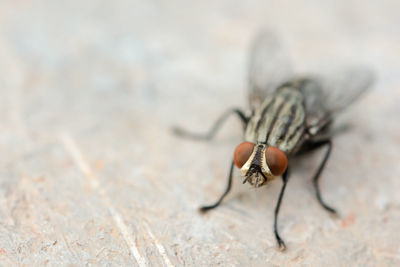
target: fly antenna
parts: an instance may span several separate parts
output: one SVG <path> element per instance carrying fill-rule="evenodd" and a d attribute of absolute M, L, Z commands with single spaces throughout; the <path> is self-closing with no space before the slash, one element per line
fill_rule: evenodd
<path fill-rule="evenodd" d="M 255 187 L 258 187 L 259 185 L 259 177 L 257 174 L 256 177 Z"/>

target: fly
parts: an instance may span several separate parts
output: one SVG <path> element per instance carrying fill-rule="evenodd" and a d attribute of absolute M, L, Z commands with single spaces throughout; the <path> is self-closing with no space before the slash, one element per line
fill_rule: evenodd
<path fill-rule="evenodd" d="M 318 201 L 322 207 L 334 215 L 337 211 L 322 200 L 318 181 L 329 157 L 332 147 L 332 136 L 331 125 L 335 116 L 341 111 L 352 103 L 365 91 L 369 88 L 372 82 L 372 73 L 367 69 L 359 67 L 348 68 L 328 76 L 294 76 L 287 57 L 282 46 L 274 35 L 264 31 L 255 40 L 250 51 L 249 72 L 249 102 L 251 110 L 251 115 L 247 117 L 246 113 L 237 108 L 229 110 L 220 117 L 206 135 L 189 133 L 179 128 L 174 129 L 176 134 L 193 139 L 206 140 L 212 139 L 220 127 L 232 113 L 237 115 L 244 125 L 244 141 L 236 147 L 230 167 L 226 189 L 220 197 L 214 204 L 200 207 L 200 212 L 206 212 L 219 206 L 231 189 L 234 166 L 238 168 L 243 178 L 243 183 L 248 183 L 255 187 L 263 186 L 278 177 L 282 177 L 282 185 L 274 213 L 274 232 L 279 248 L 285 250 L 286 246 L 278 231 L 278 215 L 282 200 L 289 177 L 290 161 L 294 156 L 307 153 L 321 147 L 326 147 L 326 152 L 317 170 L 312 179 Z"/>

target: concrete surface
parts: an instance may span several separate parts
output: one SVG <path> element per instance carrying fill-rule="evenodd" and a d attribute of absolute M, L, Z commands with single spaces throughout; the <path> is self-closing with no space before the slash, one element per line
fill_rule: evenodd
<path fill-rule="evenodd" d="M 400 264 L 400 78 L 400 1 L 304 1 L 125 1 L 20 1 L 0 1 L 0 266 L 289 266 L 392 266 Z M 246 54 L 251 37 L 262 27 L 272 28 L 282 36 L 299 71 L 314 70 L 341 63 L 359 61 L 375 68 L 378 78 L 373 90 L 341 117 L 340 121 L 352 126 L 336 138 L 332 156 L 324 173 L 321 188 L 326 201 L 341 211 L 341 218 L 331 218 L 315 200 L 310 178 L 322 155 L 318 152 L 296 162 L 281 211 L 280 231 L 289 248 L 284 254 L 277 250 L 272 230 L 273 211 L 280 185 L 279 181 L 257 190 L 241 185 L 237 171 L 233 191 L 220 208 L 202 217 L 196 212 L 197 206 L 215 201 L 223 189 L 233 149 L 241 140 L 240 124 L 234 120 L 229 122 L 214 141 L 205 143 L 182 140 L 171 135 L 169 128 L 177 124 L 196 131 L 205 131 L 220 113 L 232 106 L 246 107 Z"/>

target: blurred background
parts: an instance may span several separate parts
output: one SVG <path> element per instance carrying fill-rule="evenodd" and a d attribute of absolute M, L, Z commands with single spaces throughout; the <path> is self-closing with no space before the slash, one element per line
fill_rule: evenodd
<path fill-rule="evenodd" d="M 373 1 L 258 1 L 37 1 L 0 1 L 0 264 L 4 266 L 73 266 L 90 265 L 113 266 L 252 266 L 279 265 L 386 266 L 400 263 L 400 178 L 400 109 L 398 104 L 400 100 L 400 2 L 395 0 Z M 281 36 L 299 73 L 349 63 L 360 63 L 374 68 L 377 79 L 372 89 L 339 119 L 350 124 L 350 130 L 336 137 L 331 158 L 323 174 L 321 189 L 327 202 L 340 211 L 340 218 L 332 218 L 317 204 L 310 179 L 321 159 L 319 152 L 300 160 L 292 174 L 280 213 L 280 231 L 288 246 L 286 254 L 277 251 L 272 229 L 273 211 L 280 187 L 280 181 L 255 191 L 235 178 L 234 189 L 220 208 L 202 217 L 195 211 L 199 205 L 213 202 L 223 190 L 233 149 L 241 140 L 241 124 L 232 119 L 211 143 L 202 143 L 180 139 L 171 135 L 170 126 L 177 125 L 199 132 L 206 131 L 223 111 L 231 107 L 247 108 L 247 59 L 249 44 L 256 33 L 263 28 L 271 29 Z"/>

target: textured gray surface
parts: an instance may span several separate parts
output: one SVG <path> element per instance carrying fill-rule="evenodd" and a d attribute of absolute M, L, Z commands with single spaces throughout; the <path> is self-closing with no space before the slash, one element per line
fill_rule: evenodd
<path fill-rule="evenodd" d="M 0 263 L 4 266 L 132 265 L 137 266 L 251 266 L 280 265 L 385 266 L 400 264 L 400 107 L 400 36 L 399 1 L 249 1 L 245 3 L 234 1 L 99 1 L 0 1 Z M 235 179 L 234 190 L 219 209 L 202 217 L 196 211 L 197 206 L 214 201 L 224 188 L 229 163 L 234 147 L 241 141 L 240 124 L 232 119 L 212 143 L 201 143 L 178 139 L 170 134 L 169 127 L 175 123 L 194 130 L 205 131 L 220 113 L 232 106 L 246 107 L 246 56 L 248 44 L 256 31 L 265 26 L 281 34 L 289 49 L 299 71 L 318 69 L 338 63 L 358 61 L 374 67 L 378 77 L 373 90 L 340 118 L 351 125 L 350 130 L 335 138 L 335 146 L 321 184 L 325 199 L 341 212 L 341 218 L 331 218 L 315 201 L 310 179 L 322 155 L 317 153 L 299 161 L 293 171 L 281 211 L 280 229 L 289 249 L 284 254 L 277 251 L 272 229 L 273 210 L 280 185 L 279 181 L 257 190 L 241 185 L 239 179 Z"/>

